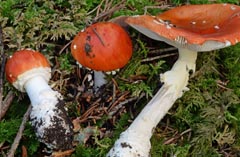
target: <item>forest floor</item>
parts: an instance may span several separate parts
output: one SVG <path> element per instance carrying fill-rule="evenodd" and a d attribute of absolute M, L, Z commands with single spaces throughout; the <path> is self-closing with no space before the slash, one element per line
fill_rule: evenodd
<path fill-rule="evenodd" d="M 95 94 L 88 80 L 88 75 L 92 72 L 85 68 L 80 68 L 71 55 L 70 48 L 71 41 L 78 32 L 92 23 L 111 20 L 113 18 L 123 15 L 127 16 L 147 14 L 155 15 L 158 13 L 187 3 L 186 1 L 176 0 L 139 0 L 105 0 L 101 1 L 95 0 L 74 0 L 64 1 L 60 0 L 40 1 L 30 0 L 26 1 L 18 0 L 6 0 L 0 2 L 0 21 L 1 25 L 0 39 L 1 55 L 0 88 L 1 108 L 0 135 L 0 156 L 7 157 L 10 151 L 17 156 L 44 156 L 49 155 L 45 146 L 38 141 L 28 119 L 30 102 L 27 95 L 16 90 L 5 78 L 4 70 L 6 59 L 18 49 L 31 48 L 42 52 L 50 62 L 52 70 L 52 77 L 49 83 L 53 89 L 60 92 L 63 96 L 68 114 L 74 125 L 75 137 L 74 149 L 66 152 L 53 152 L 53 156 L 92 157 L 104 157 L 124 130 L 128 127 L 141 110 L 151 99 L 161 86 L 159 74 L 170 69 L 178 57 L 177 49 L 167 44 L 150 39 L 130 27 L 127 30 L 133 42 L 133 55 L 129 63 L 114 76 L 107 75 L 108 83 Z M 219 156 L 230 157 L 240 156 L 240 53 L 240 43 L 233 46 L 216 51 L 199 53 L 196 71 L 189 81 L 189 89 L 174 105 L 157 127 L 151 140 L 152 147 L 151 152 L 151 157 L 164 157 L 173 156 L 184 157 L 188 156 L 205 157 L 215 157 Z M 190 0 L 189 4 L 225 3 L 240 4 L 238 0 L 201 0 Z M 17 135 L 22 122 L 25 127 L 22 135 Z M 14 142 L 15 137 L 19 137 L 21 141 Z"/>

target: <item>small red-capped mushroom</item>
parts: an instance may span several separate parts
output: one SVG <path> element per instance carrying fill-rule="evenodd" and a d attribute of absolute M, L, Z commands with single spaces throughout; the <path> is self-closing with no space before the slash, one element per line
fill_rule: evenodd
<path fill-rule="evenodd" d="M 25 72 L 29 72 L 30 74 L 28 75 L 41 75 L 47 82 L 49 81 L 51 76 L 50 74 L 51 68 L 50 70 L 50 65 L 47 59 L 40 53 L 36 51 L 25 49 L 27 50 L 22 50 L 15 52 L 13 56 L 10 56 L 10 57 L 7 61 L 5 68 L 6 77 L 9 82 L 13 84 L 13 86 L 22 92 L 26 91 L 25 90 L 24 84 L 26 83 L 27 79 L 23 79 L 25 78 Z M 37 73 L 39 69 L 39 74 L 36 74 Z M 26 62 L 25 63 L 25 64 L 22 63 Z M 40 72 L 43 71 L 42 73 Z"/>
<path fill-rule="evenodd" d="M 152 99 L 145 107 L 138 116 L 132 123 L 128 129 L 121 134 L 120 138 L 116 141 L 114 146 L 107 155 L 108 157 L 119 156 L 129 156 L 127 157 L 139 156 L 143 157 L 148 156 L 151 148 L 150 140 L 153 131 L 156 126 L 172 106 L 177 99 L 181 97 L 184 91 L 188 90 L 187 86 L 190 74 L 195 72 L 196 60 L 198 51 L 208 51 L 223 48 L 240 42 L 240 6 L 229 4 L 209 4 L 205 5 L 189 5 L 178 7 L 155 16 L 145 15 L 129 17 L 125 20 L 129 25 L 145 35 L 153 39 L 166 42 L 167 43 L 178 48 L 179 52 L 179 58 L 173 66 L 171 70 L 161 74 L 161 80 L 164 84 Z"/>
<path fill-rule="evenodd" d="M 123 67 L 127 64 L 130 59 L 132 55 L 132 43 L 130 38 L 126 31 L 120 26 L 114 23 L 110 22 L 100 22 L 92 25 L 83 30 L 76 35 L 72 42 L 71 47 L 71 52 L 73 56 L 77 61 L 80 64 L 90 69 L 94 70 L 95 73 L 100 72 L 101 77 L 94 77 L 95 87 L 100 87 L 105 81 L 103 77 L 105 76 L 101 74 L 101 70 L 105 72 L 115 70 Z"/>
<path fill-rule="evenodd" d="M 27 92 L 31 102 L 32 110 L 30 116 L 31 123 L 34 128 L 36 136 L 38 137 L 39 141 L 44 143 L 50 148 L 56 150 L 66 150 L 72 148 L 73 134 L 72 128 L 72 124 L 68 117 L 64 108 L 64 103 L 62 100 L 60 93 L 51 89 L 52 88 L 48 85 L 51 75 L 51 69 L 48 60 L 39 52 L 31 50 L 26 49 L 15 52 L 8 60 L 5 67 L 6 77 L 9 82 L 13 84 L 14 87 L 23 92 Z"/>

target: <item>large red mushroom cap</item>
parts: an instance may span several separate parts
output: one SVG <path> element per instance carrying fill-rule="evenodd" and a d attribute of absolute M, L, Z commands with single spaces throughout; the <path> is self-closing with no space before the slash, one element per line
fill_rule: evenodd
<path fill-rule="evenodd" d="M 126 31 L 120 26 L 116 24 L 109 22 L 100 22 L 92 25 L 77 34 L 73 40 L 71 46 L 71 52 L 73 56 L 80 64 L 93 70 L 102 71 L 109 71 L 121 68 L 127 64 L 132 55 L 132 43 L 130 38 Z"/>
<path fill-rule="evenodd" d="M 21 91 L 24 91 L 23 87 L 25 82 L 26 81 L 32 77 L 36 75 L 41 75 L 47 80 L 45 81 L 49 81 L 50 77 L 50 71 L 51 71 L 49 63 L 45 56 L 39 52 L 27 49 L 23 49 L 25 50 L 20 50 L 15 52 L 7 61 L 5 68 L 6 77 L 8 81 L 14 85 L 15 87 Z"/>
<path fill-rule="evenodd" d="M 185 47 L 197 51 L 207 51 L 217 49 L 236 44 L 240 41 L 240 6 L 229 4 L 207 4 L 205 5 L 188 5 L 175 8 L 162 13 L 156 16 L 152 16 L 146 15 L 139 16 L 129 17 L 126 21 L 129 25 L 151 38 L 167 42 L 167 43 L 177 47 Z"/>

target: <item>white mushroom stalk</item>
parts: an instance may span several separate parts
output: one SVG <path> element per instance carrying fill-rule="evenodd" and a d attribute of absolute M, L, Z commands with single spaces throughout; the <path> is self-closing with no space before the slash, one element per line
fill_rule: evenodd
<path fill-rule="evenodd" d="M 107 83 L 107 80 L 105 79 L 106 75 L 101 71 L 95 71 L 94 69 L 94 90 L 97 91 L 98 91 L 98 89 Z"/>
<path fill-rule="evenodd" d="M 103 85 L 107 84 L 107 78 L 106 80 L 107 75 L 112 75 L 112 76 L 116 75 L 119 70 L 120 69 L 116 69 L 116 70 L 104 72 L 100 71 L 94 71 L 94 87 L 95 91 L 99 91 L 97 90 L 103 86 Z"/>
<path fill-rule="evenodd" d="M 48 81 L 50 78 L 51 69 L 47 67 L 39 67 L 41 68 L 36 68 L 28 71 L 18 76 L 18 80 L 13 83 L 13 86 L 20 90 L 21 91 L 26 91 L 30 99 L 31 103 L 32 106 L 36 106 L 40 104 L 45 98 L 46 96 L 47 100 L 49 98 L 48 94 L 43 94 L 46 93 L 52 93 L 50 92 L 58 93 L 54 91 L 53 91 L 49 85 L 48 86 Z M 54 97 L 51 99 L 55 99 L 57 98 L 56 94 L 52 95 L 49 96 Z"/>
<path fill-rule="evenodd" d="M 99 71 L 88 69 L 90 68 L 85 67 L 87 70 L 91 71 L 91 73 L 87 75 L 87 81 L 89 82 L 90 86 L 93 86 L 94 91 L 98 91 L 98 89 L 107 83 L 106 76 L 103 71 Z M 78 62 L 76 62 L 79 67 L 79 68 L 83 68 L 84 66 L 83 66 Z"/>
<path fill-rule="evenodd" d="M 197 57 L 197 52 L 191 51 L 187 49 L 179 49 L 179 57 L 178 59 L 170 71 L 168 71 L 161 75 L 161 80 L 164 84 L 148 104 L 144 108 L 140 113 L 137 118 L 133 121 L 129 128 L 121 134 L 119 139 L 115 143 L 113 147 L 106 156 L 109 157 L 145 157 L 149 156 L 150 148 L 151 148 L 150 139 L 155 128 L 159 122 L 167 113 L 177 99 L 181 97 L 184 91 L 188 90 L 187 86 L 189 78 L 189 73 L 195 71 L 195 65 Z"/>
<path fill-rule="evenodd" d="M 24 83 L 24 87 L 31 101 L 32 109 L 30 116 L 31 123 L 34 128 L 36 135 L 40 141 L 47 145 L 48 148 L 57 150 L 62 149 L 64 150 L 72 148 L 72 137 L 73 135 L 71 121 L 68 120 L 64 107 L 64 103 L 63 103 L 61 94 L 58 92 L 53 90 L 48 84 L 46 80 L 41 75 L 30 78 Z M 25 76 L 28 72 L 24 74 Z"/>

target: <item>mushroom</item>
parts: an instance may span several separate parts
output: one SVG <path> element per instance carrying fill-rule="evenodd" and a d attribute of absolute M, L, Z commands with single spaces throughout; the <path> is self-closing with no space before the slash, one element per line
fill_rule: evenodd
<path fill-rule="evenodd" d="M 64 103 L 62 99 L 61 94 L 54 90 L 48 85 L 51 75 L 51 71 L 49 63 L 47 59 L 39 52 L 31 50 L 26 49 L 17 51 L 8 59 L 5 67 L 6 77 L 9 82 L 17 89 L 22 92 L 27 92 L 31 102 L 32 108 L 30 116 L 31 125 L 33 126 L 36 135 L 40 142 L 44 143 L 49 148 L 55 150 L 66 150 L 72 148 L 73 134 L 73 127 L 71 122 L 66 113 L 64 107 Z"/>
<path fill-rule="evenodd" d="M 73 56 L 79 64 L 88 68 L 94 70 L 94 85 L 96 89 L 100 87 L 106 83 L 105 76 L 102 72 L 105 72 L 115 70 L 121 68 L 127 64 L 130 59 L 132 55 L 132 45 L 131 40 L 129 36 L 125 30 L 120 26 L 111 22 L 100 22 L 92 25 L 83 30 L 76 35 L 72 42 L 71 47 L 71 52 Z"/>
<path fill-rule="evenodd" d="M 131 157 L 135 156 L 144 157 L 149 156 L 151 146 L 150 141 L 154 129 L 159 122 L 167 113 L 177 99 L 181 97 L 184 92 L 188 90 L 187 86 L 189 78 L 189 75 L 195 72 L 195 67 L 198 51 L 209 51 L 226 47 L 232 45 L 234 45 L 240 41 L 240 7 L 235 5 L 227 4 L 208 4 L 206 5 L 189 5 L 175 8 L 165 12 L 156 16 L 152 16 L 146 15 L 129 17 L 126 21 L 129 25 L 145 35 L 153 39 L 166 42 L 167 43 L 178 48 L 179 52 L 179 57 L 173 66 L 171 70 L 160 75 L 160 79 L 164 83 L 163 85 L 152 99 L 144 108 L 132 123 L 127 130 L 122 133 L 111 150 L 109 152 L 107 156 L 110 157 Z"/>

